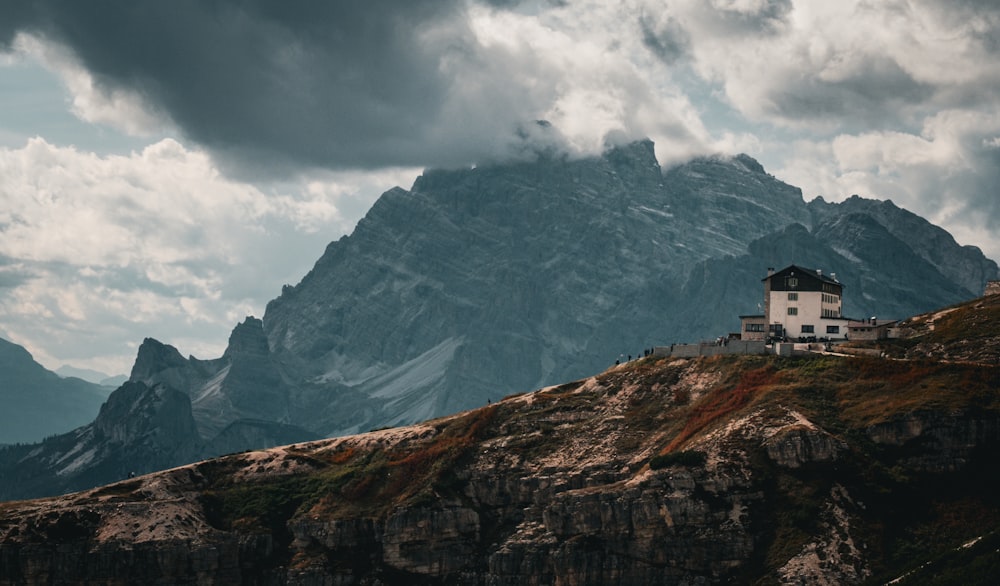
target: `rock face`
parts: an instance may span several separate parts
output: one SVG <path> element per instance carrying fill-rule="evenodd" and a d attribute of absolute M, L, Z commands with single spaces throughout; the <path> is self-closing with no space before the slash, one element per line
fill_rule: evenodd
<path fill-rule="evenodd" d="M 805 425 L 798 425 L 785 428 L 775 435 L 767 439 L 764 444 L 769 458 L 779 465 L 793 469 L 819 462 L 836 462 L 848 447 L 844 442 L 821 430 Z"/>
<path fill-rule="evenodd" d="M 94 420 L 108 392 L 100 386 L 75 378 L 63 378 L 36 363 L 27 349 L 0 338 L 0 403 L 3 407 L 0 411 L 0 444 L 36 442 L 48 436 L 69 431 Z"/>
<path fill-rule="evenodd" d="M 319 435 L 269 419 L 252 419 L 241 415 L 281 415 L 254 393 L 254 401 L 241 401 L 240 391 L 253 382 L 274 380 L 267 378 L 267 354 L 260 351 L 263 339 L 259 320 L 248 320 L 233 333 L 236 341 L 224 357 L 214 362 L 183 358 L 175 348 L 148 338 L 140 348 L 130 381 L 125 383 L 110 395 L 93 421 L 70 432 L 49 437 L 41 444 L 0 447 L 0 499 L 28 498 L 84 489 L 139 474 L 160 470 L 222 454 L 316 439 Z M 223 381 L 232 392 L 233 405 L 226 404 L 223 418 L 196 418 L 192 402 L 199 400 L 207 403 L 220 393 L 222 374 L 235 372 L 235 376 Z M 196 389 L 202 392 L 194 398 L 179 389 Z"/>
<path fill-rule="evenodd" d="M 590 159 L 572 160 L 549 153 L 532 162 L 423 173 L 409 190 L 396 188 L 384 193 L 350 235 L 333 242 L 298 285 L 285 286 L 261 319 L 248 318 L 234 329 L 224 356 L 209 361 L 183 357 L 175 348 L 149 338 L 141 345 L 130 381 L 181 392 L 189 398 L 199 441 L 209 449 L 233 451 L 260 446 L 266 435 L 285 438 L 292 427 L 317 436 L 334 436 L 413 422 L 482 405 L 509 394 L 579 378 L 651 346 L 712 338 L 738 329 L 738 315 L 757 312 L 766 268 L 796 263 L 836 273 L 845 286 L 845 314 L 857 317 L 902 317 L 975 297 L 999 270 L 976 249 L 957 245 L 947 233 L 893 204 L 853 198 L 841 204 L 805 203 L 800 190 L 775 179 L 749 156 L 702 158 L 665 170 L 659 167 L 651 141 L 638 141 Z"/>
<path fill-rule="evenodd" d="M 652 345 L 711 338 L 737 329 L 740 313 L 753 313 L 762 299 L 761 281 L 768 267 L 799 263 L 837 273 L 846 288 L 845 313 L 855 316 L 906 316 L 977 296 L 998 267 L 977 250 L 957 245 L 945 231 L 892 204 L 854 198 L 843 204 L 804 203 L 800 190 L 771 177 L 750 157 L 698 159 L 665 171 L 659 168 L 649 140 L 611 150 L 600 158 L 574 161 L 548 156 L 531 163 L 453 171 L 428 171 L 410 188 L 387 191 L 351 235 L 331 244 L 307 277 L 269 304 L 262 322 L 274 360 L 296 388 L 297 402 L 311 407 L 292 414 L 291 422 L 330 435 L 407 422 L 483 404 L 495 396 L 577 378 Z"/>
<path fill-rule="evenodd" d="M 977 549 L 972 540 L 994 531 L 1000 519 L 1000 482 L 993 455 L 1000 444 L 1000 387 L 991 366 L 969 364 L 886 361 L 864 358 L 815 356 L 798 358 L 742 357 L 636 360 L 587 379 L 508 398 L 482 408 L 412 426 L 228 456 L 56 498 L 0 506 L 0 583 L 169 583 L 372 584 L 376 583 L 528 585 L 545 584 L 884 583 L 909 571 L 914 584 L 931 577 L 958 584 L 965 568 L 990 567 L 1000 558 L 992 541 Z M 950 391 L 946 395 L 911 384 L 914 376 Z"/>
<path fill-rule="evenodd" d="M 40 444 L 10 447 L 0 451 L 0 470 L 13 481 L 0 485 L 0 498 L 8 499 L 39 495 L 60 494 L 126 478 L 131 474 L 151 472 L 193 461 L 203 454 L 190 409 L 190 399 L 183 393 L 163 386 L 149 387 L 144 383 L 129 383 L 123 385 L 110 396 L 93 422 L 68 433 L 51 437 Z"/>

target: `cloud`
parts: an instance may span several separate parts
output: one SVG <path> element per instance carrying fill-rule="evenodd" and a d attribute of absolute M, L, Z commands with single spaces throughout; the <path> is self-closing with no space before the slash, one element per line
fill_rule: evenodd
<path fill-rule="evenodd" d="M 84 120 L 110 124 L 135 135 L 169 127 L 211 152 L 224 170 L 250 178 L 296 173 L 304 169 L 381 168 L 387 166 L 451 166 L 514 158 L 532 150 L 521 130 L 537 119 L 550 119 L 569 141 L 565 149 L 588 154 L 601 149 L 604 133 L 614 129 L 643 137 L 669 127 L 671 140 L 704 149 L 703 131 L 683 109 L 689 107 L 676 91 L 662 94 L 631 61 L 641 44 L 632 18 L 622 18 L 624 8 L 603 2 L 544 3 L 527 14 L 514 2 L 468 2 L 461 0 L 377 0 L 365 3 L 300 3 L 278 6 L 268 2 L 158 3 L 111 2 L 98 9 L 72 2 L 44 0 L 3 12 L 10 17 L 0 32 L 0 41 L 38 56 L 61 75 L 73 95 L 73 110 Z M 744 1 L 727 9 L 745 19 Z M 670 49 L 660 40 L 661 53 Z"/>
<path fill-rule="evenodd" d="M 282 284 L 299 281 L 328 241 L 346 232 L 387 184 L 411 181 L 416 169 L 391 169 L 376 175 L 349 173 L 317 175 L 306 183 L 253 186 L 225 178 L 205 151 L 189 149 L 168 138 L 130 155 L 101 157 L 69 147 L 54 146 L 39 138 L 18 149 L 0 149 L 0 313 L 3 329 L 19 343 L 27 345 L 43 363 L 54 364 L 88 356 L 88 365 L 108 372 L 125 370 L 141 337 L 155 336 L 206 358 L 220 355 L 230 328 L 248 314 L 261 315 L 265 303 L 277 295 Z"/>
<path fill-rule="evenodd" d="M 116 103 L 134 104 L 134 97 L 142 98 L 143 109 L 182 129 L 187 137 L 211 150 L 223 162 L 246 173 L 262 168 L 367 168 L 391 165 L 468 164 L 470 157 L 492 156 L 496 147 L 480 139 L 491 134 L 513 142 L 516 122 L 538 118 L 529 90 L 512 81 L 477 77 L 474 67 L 486 63 L 470 28 L 464 3 L 456 0 L 376 0 L 364 3 L 299 3 L 278 6 L 268 2 L 158 3 L 111 2 L 99 10 L 78 3 L 41 0 L 25 10 L 3 11 L 12 15 L 4 41 L 11 43 L 14 29 L 64 48 L 80 67 L 67 65 L 69 59 L 56 58 L 74 94 L 74 106 L 85 119 L 103 120 Z M 513 112 L 510 104 L 523 99 L 523 111 Z M 467 96 L 483 102 L 455 103 Z"/>
<path fill-rule="evenodd" d="M 201 356 L 218 355 L 232 325 L 302 276 L 327 243 L 348 231 L 380 192 L 415 177 L 417 166 L 454 166 L 527 157 L 542 148 L 590 155 L 612 141 L 652 137 L 663 166 L 703 153 L 750 151 L 781 179 L 836 201 L 855 194 L 892 199 L 999 257 L 1000 120 L 1000 4 L 987 0 L 909 0 L 822 2 L 794 0 L 379 0 L 363 3 L 184 2 L 106 2 L 95 6 L 66 0 L 0 1 L 1 66 L 27 55 L 58 75 L 69 93 L 67 109 L 94 126 L 149 137 L 135 153 L 100 156 L 39 138 L 24 144 L 24 127 L 0 129 L 0 138 L 20 147 L 0 151 L 0 327 L 39 356 L 65 360 L 92 350 L 101 357 L 86 365 L 108 372 L 129 361 L 140 338 L 152 334 Z"/>
<path fill-rule="evenodd" d="M 992 140 L 1000 133 L 1000 114 L 959 110 L 941 111 L 926 120 L 920 132 L 879 131 L 839 135 L 831 141 L 798 141 L 784 167 L 774 170 L 780 177 L 803 188 L 808 197 L 819 195 L 835 201 L 854 194 L 881 199 L 891 199 L 897 204 L 923 216 L 951 232 L 960 243 L 977 243 L 990 258 L 1000 258 L 1000 244 L 996 237 L 996 229 L 1000 222 L 1000 203 L 995 194 L 1000 181 L 1000 151 Z"/>
<path fill-rule="evenodd" d="M 735 112 L 713 123 L 712 115 L 725 109 L 705 109 L 703 117 L 713 133 L 711 143 L 724 148 L 751 148 L 773 173 L 813 194 L 837 201 L 854 193 L 892 200 L 945 226 L 962 241 L 980 244 L 992 257 L 1000 256 L 996 228 L 1000 223 L 996 186 L 1000 185 L 997 116 L 1000 107 L 1000 4 L 987 1 L 902 0 L 825 2 L 747 0 L 640 2 L 640 30 L 651 53 L 675 72 L 687 68 L 700 80 L 717 89 L 713 93 Z"/>
<path fill-rule="evenodd" d="M 20 54 L 36 59 L 49 69 L 56 72 L 66 85 L 72 96 L 71 112 L 82 120 L 95 124 L 104 124 L 136 136 L 151 136 L 169 128 L 169 122 L 151 110 L 138 93 L 128 88 L 116 88 L 98 84 L 92 74 L 82 66 L 72 54 L 62 46 L 41 42 L 38 38 L 24 34 L 17 34 L 11 44 L 14 54 Z"/>

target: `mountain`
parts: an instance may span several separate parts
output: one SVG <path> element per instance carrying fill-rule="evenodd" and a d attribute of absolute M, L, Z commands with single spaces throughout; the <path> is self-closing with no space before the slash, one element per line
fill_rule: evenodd
<path fill-rule="evenodd" d="M 83 368 L 79 368 L 68 365 L 62 365 L 53 372 L 64 378 L 77 378 L 106 387 L 112 387 L 108 391 L 108 393 L 128 380 L 128 377 L 124 375 L 117 375 L 111 376 L 99 371 Z"/>
<path fill-rule="evenodd" d="M 0 413 L 0 444 L 36 442 L 47 436 L 68 431 L 92 421 L 107 395 L 107 389 L 77 378 L 63 378 L 38 364 L 24 347 L 0 338 L 0 372 L 4 381 L 0 386 L 0 404 L 4 405 Z"/>
<path fill-rule="evenodd" d="M 620 584 L 800 583 L 990 584 L 1000 568 L 1000 478 L 994 461 L 1000 438 L 1000 294 L 912 318 L 899 348 L 936 350 L 915 360 L 805 353 L 791 357 L 642 358 L 572 382 L 506 398 L 483 407 L 410 426 L 227 456 L 56 498 L 5 504 L 0 510 L 0 583 L 32 583 L 46 581 L 117 583 L 205 583 Z M 976 362 L 965 362 L 974 339 Z"/>
<path fill-rule="evenodd" d="M 351 235 L 331 244 L 307 276 L 268 305 L 263 321 L 269 349 L 288 381 L 309 383 L 298 398 L 310 407 L 291 420 L 328 436 L 412 421 L 483 404 L 497 394 L 521 391 L 579 377 L 655 344 L 712 338 L 738 328 L 738 314 L 754 312 L 762 297 L 760 282 L 769 267 L 799 262 L 837 273 L 846 288 L 845 310 L 850 315 L 904 316 L 975 297 L 999 271 L 978 249 L 959 246 L 946 232 L 891 204 L 852 198 L 843 204 L 805 203 L 799 189 L 780 182 L 748 156 L 700 158 L 664 171 L 659 167 L 650 141 L 639 141 L 593 159 L 575 160 L 544 156 L 530 163 L 424 173 L 409 190 L 394 189 L 383 195 Z M 348 404 L 355 419 L 341 417 Z"/>
<path fill-rule="evenodd" d="M 317 439 L 319 435 L 296 426 L 275 421 L 273 412 L 268 418 L 232 417 L 222 426 L 198 424 L 195 415 L 206 403 L 230 413 L 259 416 L 261 411 L 248 408 L 245 402 L 221 404 L 212 400 L 211 389 L 218 393 L 228 381 L 218 381 L 215 372 L 232 373 L 229 383 L 262 372 L 251 342 L 249 350 L 239 345 L 243 338 L 253 339 L 253 331 L 260 332 L 260 320 L 249 319 L 235 329 L 227 355 L 215 361 L 201 361 L 192 357 L 184 359 L 174 347 L 147 338 L 141 346 L 130 379 L 110 395 L 93 421 L 70 432 L 51 436 L 40 443 L 0 447 L 0 500 L 45 496 L 80 490 L 126 478 L 130 474 L 142 474 L 228 453 Z M 210 393 L 192 397 L 182 390 L 206 382 Z"/>
<path fill-rule="evenodd" d="M 308 275 L 268 304 L 263 320 L 250 317 L 234 328 L 223 357 L 207 360 L 184 356 L 174 347 L 149 338 L 141 345 L 129 380 L 155 392 L 177 391 L 188 398 L 201 456 L 260 447 L 295 430 L 302 437 L 329 437 L 414 422 L 481 406 L 506 395 L 580 378 L 652 346 L 714 338 L 739 328 L 738 315 L 758 312 L 766 269 L 795 263 L 835 272 L 845 288 L 844 312 L 853 317 L 901 317 L 977 297 L 999 269 L 976 248 L 959 246 L 946 232 L 894 204 L 854 197 L 842 203 L 805 202 L 799 189 L 779 181 L 748 156 L 702 158 L 661 170 L 651 141 L 637 141 L 588 159 L 571 159 L 546 152 L 530 162 L 424 172 L 409 190 L 394 188 L 383 194 L 351 234 L 329 244 Z M 116 454 L 91 445 L 55 442 L 43 459 L 52 463 L 72 453 Z M 68 486 L 43 480 L 60 469 L 49 464 L 34 467 L 38 486 Z M 24 490 L 0 484 L 0 495 Z M 74 471 L 82 477 L 98 459 Z"/>

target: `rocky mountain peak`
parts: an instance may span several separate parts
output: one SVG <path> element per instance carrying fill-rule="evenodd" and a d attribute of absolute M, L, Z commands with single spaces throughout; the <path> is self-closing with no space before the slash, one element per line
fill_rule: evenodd
<path fill-rule="evenodd" d="M 0 369 L 23 368 L 27 365 L 33 364 L 37 364 L 30 353 L 22 346 L 0 338 Z M 42 368 L 40 364 L 38 368 Z"/>
<path fill-rule="evenodd" d="M 639 176 L 648 176 L 655 173 L 658 178 L 662 170 L 655 154 L 655 146 L 652 140 L 646 139 L 612 147 L 607 150 L 603 157 L 611 163 L 618 172 Z"/>
<path fill-rule="evenodd" d="M 987 280 L 994 279 L 1000 270 L 996 262 L 986 257 L 979 248 L 972 246 L 962 246 L 946 231 L 914 213 L 899 207 L 890 200 L 875 200 L 854 195 L 840 203 L 829 203 L 817 198 L 808 204 L 814 223 L 828 222 L 831 218 L 857 214 L 867 216 L 876 222 L 910 251 L 932 265 L 934 270 L 961 287 L 967 292 L 966 297 L 981 295 Z"/>
<path fill-rule="evenodd" d="M 160 449 L 173 446 L 190 444 L 198 438 L 195 423 L 192 416 L 190 399 L 185 393 L 160 385 L 150 387 L 141 382 L 127 382 L 111 394 L 94 423 L 94 429 L 103 436 L 116 443 L 133 445 L 143 442 L 151 442 Z"/>
<path fill-rule="evenodd" d="M 104 389 L 97 385 L 75 378 L 62 378 L 34 360 L 29 351 L 22 346 L 0 338 L 0 406 L 0 444 L 39 441 L 47 436 L 68 431 L 92 421 L 107 393 Z"/>
<path fill-rule="evenodd" d="M 243 322 L 239 324 L 232 330 L 224 357 L 229 358 L 236 354 L 266 355 L 269 350 L 266 336 L 264 334 L 262 320 L 249 315 Z"/>
<path fill-rule="evenodd" d="M 733 161 L 740 164 L 749 171 L 756 174 L 768 175 L 762 165 L 755 159 L 747 154 L 742 153 L 733 157 Z"/>
<path fill-rule="evenodd" d="M 130 375 L 130 380 L 135 382 L 142 381 L 148 381 L 154 378 L 157 374 L 167 370 L 186 367 L 188 362 L 174 346 L 160 342 L 153 338 L 145 338 L 138 350 L 135 362 Z"/>

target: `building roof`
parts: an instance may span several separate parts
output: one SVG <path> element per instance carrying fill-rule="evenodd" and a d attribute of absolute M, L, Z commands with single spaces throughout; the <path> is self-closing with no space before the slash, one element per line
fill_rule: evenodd
<path fill-rule="evenodd" d="M 834 277 L 835 273 L 826 274 L 821 270 L 802 267 L 798 265 L 789 265 L 789 266 L 773 273 L 760 280 L 762 281 L 766 281 L 776 276 L 784 274 L 788 272 L 799 271 L 803 274 L 807 274 L 816 278 L 823 282 L 834 284 L 843 288 L 843 284 Z"/>

